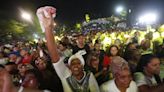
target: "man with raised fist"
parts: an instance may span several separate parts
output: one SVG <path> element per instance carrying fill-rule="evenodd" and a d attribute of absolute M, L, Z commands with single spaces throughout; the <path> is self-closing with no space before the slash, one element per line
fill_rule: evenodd
<path fill-rule="evenodd" d="M 37 14 L 39 20 L 42 28 L 45 32 L 45 36 L 46 36 L 48 50 L 54 67 L 60 79 L 61 79 L 64 91 L 65 92 L 99 92 L 99 88 L 96 80 L 92 73 L 84 71 L 85 61 L 82 55 L 85 55 L 86 53 L 86 51 L 85 50 L 81 50 L 77 52 L 69 58 L 68 63 L 68 67 L 64 64 L 64 58 L 60 57 L 59 52 L 58 54 L 57 46 L 55 42 L 53 32 L 53 28 L 54 18 L 56 14 L 56 9 L 52 7 L 46 6 L 47 7 L 42 7 L 38 9 Z M 69 67 L 69 69 L 67 68 Z"/>

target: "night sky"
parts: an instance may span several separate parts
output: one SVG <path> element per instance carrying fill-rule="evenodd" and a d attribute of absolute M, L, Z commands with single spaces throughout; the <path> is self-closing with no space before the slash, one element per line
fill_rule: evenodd
<path fill-rule="evenodd" d="M 71 25 L 85 20 L 85 14 L 87 13 L 90 15 L 91 19 L 101 18 L 104 17 L 108 17 L 115 13 L 114 10 L 117 5 L 121 5 L 125 7 L 125 8 L 132 9 L 132 17 L 134 20 L 142 13 L 149 11 L 154 11 L 158 13 L 159 17 L 159 22 L 160 22 L 164 23 L 164 0 L 0 0 L 0 20 L 5 19 L 14 19 L 19 20 L 21 19 L 19 10 L 22 9 L 27 10 L 35 14 L 37 8 L 41 6 L 49 5 L 53 6 L 57 8 L 57 16 L 56 21 L 58 24 L 62 24 Z"/>

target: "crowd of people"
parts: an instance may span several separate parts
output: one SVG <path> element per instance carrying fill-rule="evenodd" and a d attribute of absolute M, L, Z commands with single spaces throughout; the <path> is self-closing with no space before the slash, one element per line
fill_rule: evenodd
<path fill-rule="evenodd" d="M 106 41 L 109 45 L 104 50 L 103 44 L 100 37 L 95 34 L 88 34 L 89 36 L 84 35 L 80 33 L 77 34 L 70 39 L 69 37 L 65 36 L 59 41 L 55 41 L 54 39 L 53 26 L 54 20 L 52 15 L 56 14 L 56 9 L 52 7 L 42 7 L 37 10 L 37 15 L 41 15 L 38 20 L 42 22 L 41 24 L 45 32 L 46 42 L 40 40 L 36 43 L 20 42 L 15 43 L 11 43 L 7 45 L 0 45 L 0 92 L 164 92 L 164 84 L 163 77 L 160 76 L 160 67 L 163 63 L 164 55 L 164 40 L 162 44 L 156 44 L 146 37 L 144 39 L 140 44 L 138 38 L 137 31 L 135 36 L 129 41 L 123 42 L 121 44 L 120 39 L 115 39 L 113 43 Z M 93 43 L 93 38 L 96 38 Z"/>

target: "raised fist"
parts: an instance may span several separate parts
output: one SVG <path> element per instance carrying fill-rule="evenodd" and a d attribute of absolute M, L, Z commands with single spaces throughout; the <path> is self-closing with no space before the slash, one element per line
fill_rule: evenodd
<path fill-rule="evenodd" d="M 56 16 L 56 9 L 50 6 L 44 6 L 46 7 L 42 7 L 38 9 L 36 14 L 37 14 L 41 27 L 43 32 L 44 32 L 46 28 L 53 28 L 54 20 L 54 19 Z"/>

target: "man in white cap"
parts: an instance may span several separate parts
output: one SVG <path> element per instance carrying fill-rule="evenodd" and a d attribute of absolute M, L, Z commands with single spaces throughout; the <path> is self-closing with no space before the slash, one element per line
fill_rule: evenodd
<path fill-rule="evenodd" d="M 65 59 L 61 57 L 60 57 L 57 50 L 57 46 L 54 39 L 53 30 L 53 25 L 54 21 L 53 16 L 56 15 L 56 9 L 52 7 L 42 7 L 38 9 L 37 14 L 42 27 L 42 31 L 43 29 L 45 32 L 47 42 L 47 46 L 53 63 L 53 65 L 60 79 L 61 79 L 64 90 L 64 92 L 99 92 L 99 88 L 97 83 L 92 73 L 88 73 L 84 71 L 84 68 L 85 62 L 82 56 L 83 55 L 87 53 L 84 51 L 80 51 L 78 52 L 74 55 L 69 58 L 68 62 L 68 66 L 67 68 L 63 61 Z"/>
<path fill-rule="evenodd" d="M 57 51 L 57 46 L 56 46 L 52 30 L 53 30 L 53 17 L 56 12 L 55 8 L 51 7 L 42 7 L 38 9 L 37 14 L 39 15 L 39 19 L 41 23 L 42 28 L 44 28 L 46 35 L 48 49 L 53 63 L 54 63 L 54 67 L 58 75 L 62 81 L 64 92 L 99 92 L 99 88 L 97 83 L 92 73 L 88 73 L 83 70 L 83 68 L 85 64 L 84 60 L 81 55 L 83 55 L 87 52 L 83 51 L 80 51 L 75 54 L 76 55 L 71 56 L 68 62 L 69 68 L 69 69 L 66 67 L 63 61 L 64 59 L 60 57 Z M 18 88 L 14 87 L 11 81 L 11 79 L 8 73 L 5 69 L 0 69 L 0 91 L 5 92 L 49 92 L 45 90 L 44 91 L 28 89 L 21 88 L 17 89 Z M 4 85 L 1 85 L 2 84 Z"/>

